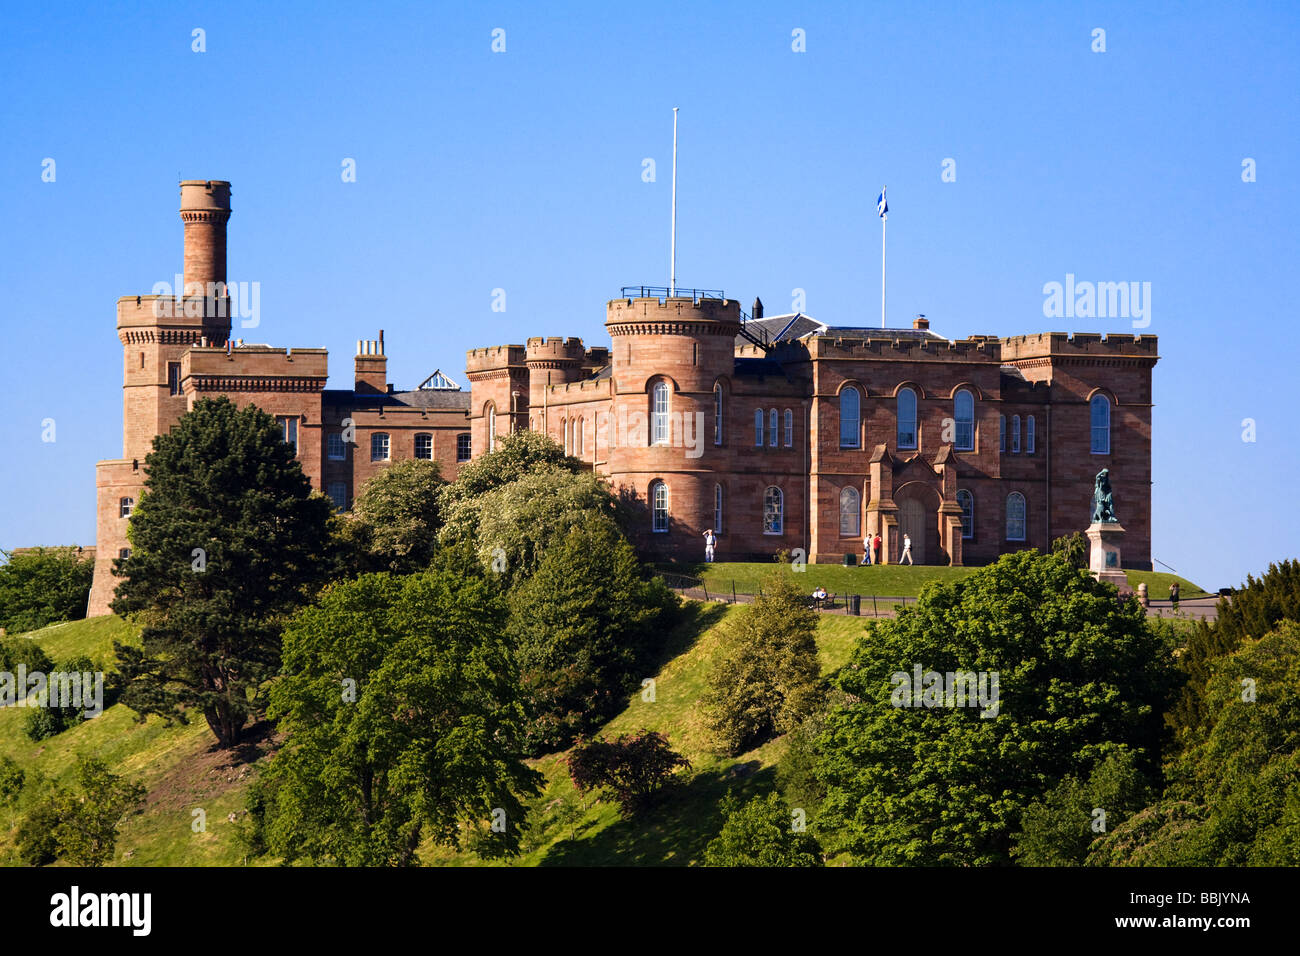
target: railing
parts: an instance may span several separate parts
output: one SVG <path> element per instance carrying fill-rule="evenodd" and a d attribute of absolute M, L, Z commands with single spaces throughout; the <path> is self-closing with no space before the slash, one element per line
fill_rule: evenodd
<path fill-rule="evenodd" d="M 753 319 L 741 309 L 739 313 L 740 319 L 740 335 L 754 344 L 766 350 L 770 347 L 769 334 L 764 327 L 752 325 Z"/>
<path fill-rule="evenodd" d="M 721 290 L 703 289 L 694 289 L 678 287 L 671 290 L 667 287 L 645 286 L 626 286 L 621 288 L 621 297 L 626 298 L 632 297 L 643 298 L 667 298 L 671 297 L 680 298 L 690 298 L 694 300 L 705 299 L 726 299 L 725 293 Z"/>

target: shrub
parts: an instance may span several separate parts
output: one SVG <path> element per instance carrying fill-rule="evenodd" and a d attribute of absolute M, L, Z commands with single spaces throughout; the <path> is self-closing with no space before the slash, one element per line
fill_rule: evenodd
<path fill-rule="evenodd" d="M 623 816 L 630 817 L 648 805 L 656 794 L 669 783 L 677 769 L 690 769 L 689 761 L 672 750 L 666 737 L 660 733 L 642 729 L 639 734 L 623 735 L 612 741 L 600 739 L 577 744 L 567 757 L 567 765 L 574 785 L 581 795 L 598 790 L 610 790 L 618 802 Z"/>
<path fill-rule="evenodd" d="M 38 549 L 21 554 L 0 552 L 5 561 L 0 566 L 0 625 L 13 634 L 33 630 L 58 622 L 84 618 L 93 576 L 93 561 L 78 557 L 74 548 Z"/>
<path fill-rule="evenodd" d="M 756 797 L 742 804 L 729 793 L 722 805 L 725 821 L 719 835 L 708 844 L 704 856 L 704 865 L 712 867 L 812 867 L 821 865 L 821 849 L 815 838 L 805 830 L 796 830 L 794 813 L 776 792 Z"/>

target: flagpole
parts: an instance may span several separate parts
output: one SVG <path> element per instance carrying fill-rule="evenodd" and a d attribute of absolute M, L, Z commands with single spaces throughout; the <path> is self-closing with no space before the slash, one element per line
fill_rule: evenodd
<path fill-rule="evenodd" d="M 885 267 L 886 261 L 886 231 L 887 213 L 881 213 L 882 227 L 882 325 L 882 329 L 886 329 L 886 271 Z M 882 197 L 884 194 L 884 187 L 882 187 Z"/>
<path fill-rule="evenodd" d="M 669 293 L 670 297 L 675 296 L 676 276 L 676 242 L 675 238 L 676 228 L 677 182 L 677 120 L 678 108 L 674 106 L 673 141 L 672 198 L 672 219 L 670 249 L 670 286 Z"/>

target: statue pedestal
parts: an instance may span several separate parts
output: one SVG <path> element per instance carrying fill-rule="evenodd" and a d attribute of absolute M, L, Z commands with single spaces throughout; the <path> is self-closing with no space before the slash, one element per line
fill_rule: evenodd
<path fill-rule="evenodd" d="M 1123 592 L 1128 591 L 1127 577 L 1122 570 L 1120 540 L 1126 530 L 1119 524 L 1114 522 L 1108 523 L 1095 522 L 1085 531 L 1091 545 L 1090 552 L 1089 569 L 1098 580 L 1113 584 Z"/>

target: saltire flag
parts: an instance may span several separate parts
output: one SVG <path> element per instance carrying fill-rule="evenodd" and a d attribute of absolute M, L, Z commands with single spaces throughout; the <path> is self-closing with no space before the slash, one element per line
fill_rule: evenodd
<path fill-rule="evenodd" d="M 879 196 L 877 206 L 879 217 L 885 217 L 888 211 L 888 208 L 884 186 L 882 187 L 882 191 Z"/>

